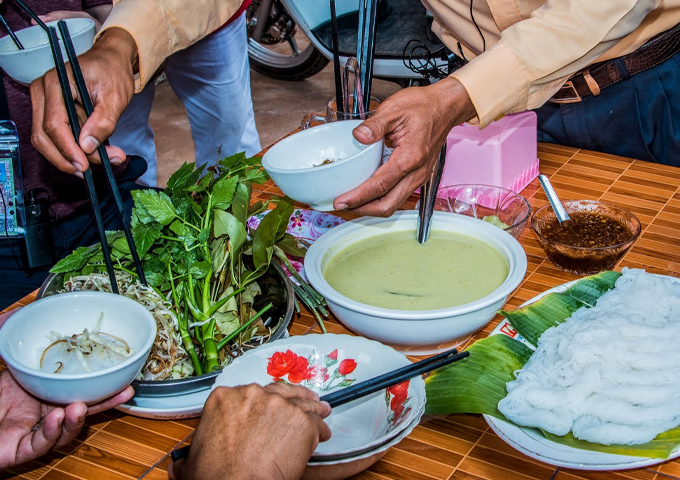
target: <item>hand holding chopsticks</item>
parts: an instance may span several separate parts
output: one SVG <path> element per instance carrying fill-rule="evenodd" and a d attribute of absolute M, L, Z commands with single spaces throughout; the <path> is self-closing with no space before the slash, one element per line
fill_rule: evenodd
<path fill-rule="evenodd" d="M 14 0 L 48 35 L 54 61 L 72 133 L 77 144 L 80 136 L 80 125 L 65 64 L 56 31 L 53 27 L 47 27 L 37 15 L 21 0 Z M 146 286 L 146 281 L 117 185 L 105 147 L 101 145 L 98 151 L 101 157 L 104 168 L 125 233 L 128 244 L 134 260 L 140 281 Z M 92 172 L 89 166 L 83 173 L 96 222 L 101 243 L 104 259 L 111 283 L 112 291 L 118 293 L 115 271 L 112 263 L 104 225 L 93 179 Z M 78 60 L 66 23 L 62 20 L 58 24 L 64 46 L 68 56 L 80 96 L 83 101 L 88 117 L 94 110 L 80 68 Z"/>
<path fill-rule="evenodd" d="M 445 366 L 469 356 L 469 352 L 458 353 L 455 348 L 424 360 L 408 365 L 359 383 L 347 388 L 341 389 L 320 397 L 320 401 L 327 402 L 333 408 L 364 397 L 384 389 L 401 383 L 412 378 Z M 190 446 L 186 446 L 171 451 L 171 459 L 175 461 L 188 457 L 190 450 Z"/>

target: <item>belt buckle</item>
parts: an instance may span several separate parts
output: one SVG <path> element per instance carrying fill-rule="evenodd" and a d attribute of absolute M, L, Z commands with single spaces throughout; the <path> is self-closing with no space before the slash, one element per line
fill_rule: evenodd
<path fill-rule="evenodd" d="M 582 101 L 582 98 L 574 86 L 572 81 L 570 80 L 565 82 L 558 92 L 558 93 L 565 89 L 570 89 L 573 93 L 573 97 L 559 98 L 552 97 L 549 101 L 553 103 L 564 104 L 577 103 Z"/>

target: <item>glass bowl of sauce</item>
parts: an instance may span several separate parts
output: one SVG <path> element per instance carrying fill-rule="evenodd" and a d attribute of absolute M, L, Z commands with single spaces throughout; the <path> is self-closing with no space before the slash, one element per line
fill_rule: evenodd
<path fill-rule="evenodd" d="M 641 233 L 641 225 L 638 219 L 629 211 L 620 207 L 599 201 L 578 200 L 562 202 L 564 207 L 571 219 L 560 225 L 552 208 L 548 205 L 537 210 L 531 220 L 531 225 L 549 260 L 562 270 L 581 275 L 588 275 L 611 269 L 630 248 Z"/>

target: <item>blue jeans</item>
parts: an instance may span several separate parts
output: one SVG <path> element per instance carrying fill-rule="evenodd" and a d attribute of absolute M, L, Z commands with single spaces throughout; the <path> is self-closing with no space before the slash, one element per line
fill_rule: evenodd
<path fill-rule="evenodd" d="M 49 273 L 49 267 L 32 271 L 30 275 L 20 269 L 12 255 L 12 251 L 8 242 L 5 238 L 0 238 L 0 310 L 5 308 L 40 287 Z M 94 217 L 91 211 L 86 212 L 53 224 L 52 230 L 55 253 L 58 259 L 65 257 L 78 247 L 91 245 L 100 241 Z M 131 195 L 132 191 L 143 187 L 134 181 L 143 174 L 146 168 L 146 164 L 144 160 L 138 157 L 132 157 L 123 175 L 117 179 L 119 189 L 126 211 L 126 216 L 130 216 L 133 204 Z M 123 227 L 112 195 L 107 187 L 106 194 L 100 196 L 100 207 L 106 230 L 121 230 Z M 20 247 L 24 239 L 12 239 L 12 245 L 18 258 L 20 255 Z"/>
<path fill-rule="evenodd" d="M 191 127 L 191 132 L 195 148 L 196 166 L 212 165 L 219 159 L 244 151 L 250 157 L 261 151 L 251 96 L 245 12 L 240 17 L 228 25 L 186 49 L 169 56 L 164 70 L 169 83 L 175 94 L 184 104 Z M 157 185 L 157 160 L 154 133 L 149 123 L 149 118 L 155 93 L 155 85 L 152 80 L 140 93 L 136 94 L 118 122 L 114 133 L 109 139 L 111 144 L 121 148 L 129 155 L 137 155 L 147 160 L 148 170 L 137 182 L 152 187 Z"/>
<path fill-rule="evenodd" d="M 583 98 L 581 102 L 568 104 L 547 103 L 535 111 L 538 116 L 538 141 L 555 143 L 680 167 L 680 54 L 676 54 L 665 62 L 603 89 L 598 97 L 590 95 Z"/>

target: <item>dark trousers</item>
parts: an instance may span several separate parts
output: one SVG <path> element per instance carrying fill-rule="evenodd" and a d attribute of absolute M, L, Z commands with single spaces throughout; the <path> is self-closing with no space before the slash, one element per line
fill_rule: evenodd
<path fill-rule="evenodd" d="M 40 287 L 49 273 L 49 267 L 32 271 L 30 275 L 20 269 L 13 257 L 11 249 L 6 239 L 0 239 L 0 309 L 3 309 Z M 62 258 L 71 253 L 76 247 L 91 245 L 99 242 L 99 237 L 95 219 L 91 211 L 66 219 L 52 226 L 53 240 L 56 255 L 58 259 Z M 131 213 L 133 203 L 131 192 L 142 187 L 134 182 L 146 171 L 146 162 L 140 157 L 132 157 L 130 162 L 122 176 L 118 178 L 118 185 L 128 218 Z M 100 197 L 100 205 L 106 230 L 119 230 L 123 228 L 112 194 L 107 190 L 106 194 Z M 20 255 L 20 244 L 24 242 L 22 238 L 12 240 L 16 256 Z"/>
<path fill-rule="evenodd" d="M 591 95 L 584 97 L 581 102 L 568 104 L 547 103 L 535 111 L 538 116 L 538 141 L 555 143 L 680 167 L 680 54 L 676 54 L 665 62 L 603 89 L 598 97 Z"/>

